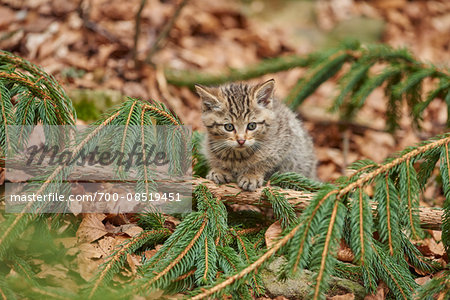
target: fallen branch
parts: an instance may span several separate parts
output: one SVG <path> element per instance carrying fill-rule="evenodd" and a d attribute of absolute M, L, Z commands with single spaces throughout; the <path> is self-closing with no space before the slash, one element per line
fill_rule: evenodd
<path fill-rule="evenodd" d="M 262 197 L 262 191 L 264 187 L 259 189 L 254 192 L 248 192 L 241 189 L 235 184 L 230 184 L 218 185 L 206 179 L 201 178 L 197 178 L 192 181 L 194 186 L 201 184 L 205 185 L 211 192 L 214 196 L 228 203 L 231 203 L 253 205 L 263 207 L 271 207 L 271 204 Z M 422 228 L 437 230 L 441 230 L 443 210 L 439 208 L 419 207 L 419 216 Z M 280 192 L 284 194 L 288 201 L 293 205 L 296 210 L 301 211 L 307 207 L 311 200 L 314 194 L 300 191 L 280 189 Z M 375 213 L 376 208 L 376 204 L 372 203 L 372 209 Z"/>
<path fill-rule="evenodd" d="M 222 73 L 217 75 L 192 71 L 168 69 L 165 70 L 165 75 L 167 79 L 168 83 L 180 86 L 186 86 L 193 88 L 195 84 L 215 85 L 227 82 L 246 80 L 259 77 L 268 74 L 288 70 L 297 67 L 305 67 L 309 65 L 317 59 L 313 54 L 306 57 L 301 57 L 293 55 L 294 56 L 281 57 L 269 59 L 263 61 L 257 64 L 241 69 L 230 69 Z"/>
<path fill-rule="evenodd" d="M 261 207 L 271 207 L 270 203 L 262 197 L 262 191 L 264 187 L 258 189 L 254 192 L 244 191 L 234 183 L 218 185 L 211 181 L 203 178 L 194 178 L 192 181 L 193 188 L 201 184 L 205 185 L 211 192 L 216 197 L 228 203 L 232 203 L 246 205 L 253 205 Z M 115 181 L 110 179 L 114 177 L 114 168 L 94 166 L 86 166 L 82 168 L 75 168 L 71 176 L 76 181 L 78 180 L 74 178 L 96 178 L 89 182 L 102 182 L 119 183 L 124 181 L 119 180 Z M 419 207 L 419 216 L 422 228 L 437 230 L 441 230 L 443 212 L 442 208 Z M 284 194 L 287 199 L 297 211 L 301 211 L 305 209 L 310 202 L 314 194 L 305 192 L 285 189 L 280 189 L 280 193 Z M 34 176 L 22 174 L 22 178 L 15 178 L 14 181 L 24 181 L 29 180 Z M 17 163 L 11 162 L 9 165 L 10 168 L 18 168 Z M 376 211 L 376 204 L 372 202 L 372 210 Z M 155 180 L 163 185 L 167 183 L 166 180 L 161 181 Z M 43 172 L 45 168 L 42 169 L 36 168 L 36 172 Z M 133 179 L 129 182 L 135 182 Z"/>

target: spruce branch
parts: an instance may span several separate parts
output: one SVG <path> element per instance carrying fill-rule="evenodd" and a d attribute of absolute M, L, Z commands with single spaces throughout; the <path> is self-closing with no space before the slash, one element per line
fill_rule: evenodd
<path fill-rule="evenodd" d="M 449 135 L 445 135 L 436 139 L 406 150 L 395 158 L 375 167 L 369 164 L 371 170 L 366 172 L 359 172 L 357 176 L 345 181 L 341 179 L 339 186 L 325 185 L 313 196 L 310 203 L 303 212 L 298 222 L 288 230 L 284 236 L 254 262 L 247 267 L 190 299 L 199 299 L 214 295 L 235 282 L 254 272 L 264 264 L 270 257 L 282 248 L 286 247 L 289 255 L 286 270 L 294 272 L 309 265 L 311 269 L 317 271 L 315 278 L 314 290 L 312 295 L 313 299 L 324 299 L 327 285 L 327 279 L 335 262 L 334 258 L 336 246 L 339 241 L 345 215 L 345 203 L 354 196 L 355 190 L 360 193 L 359 200 L 367 203 L 367 197 L 362 195 L 363 188 L 369 184 L 375 184 L 375 194 L 374 199 L 377 204 L 377 214 L 380 236 L 380 241 L 370 240 L 362 241 L 364 233 L 371 237 L 371 228 L 364 229 L 364 210 L 364 205 L 353 203 L 353 216 L 359 212 L 360 224 L 356 223 L 359 228 L 359 236 L 361 240 L 357 239 L 350 245 L 355 248 L 358 254 L 355 258 L 374 264 L 375 267 L 367 265 L 363 272 L 365 280 L 368 284 L 367 290 L 372 291 L 377 277 L 384 280 L 397 298 L 409 299 L 416 285 L 409 272 L 407 265 L 399 256 L 404 245 L 399 219 L 399 198 L 397 189 L 391 177 L 397 173 L 400 167 L 409 167 L 413 162 L 417 162 L 431 151 L 438 149 L 445 149 L 444 160 L 448 152 Z M 233 198 L 231 194 L 222 194 L 222 199 Z M 245 193 L 239 193 L 239 199 L 245 197 Z M 407 183 L 407 188 L 411 189 L 412 185 Z M 224 185 L 229 192 L 230 185 Z M 268 189 L 262 189 L 263 196 Z M 371 252 L 367 255 L 368 247 Z"/>
<path fill-rule="evenodd" d="M 193 89 L 195 84 L 210 85 L 216 85 L 228 82 L 247 80 L 269 74 L 288 70 L 297 67 L 305 67 L 309 65 L 317 59 L 317 55 L 313 54 L 306 57 L 290 56 L 267 59 L 256 65 L 241 69 L 230 69 L 224 72 L 226 74 L 206 74 L 197 72 L 181 70 L 167 69 L 165 71 L 165 75 L 168 83 L 179 86 L 186 86 Z"/>
<path fill-rule="evenodd" d="M 37 214 L 31 214 L 25 213 L 35 204 L 30 201 L 23 209 L 21 213 L 15 215 L 2 224 L 1 228 L 3 229 L 0 235 L 0 258 L 4 255 L 9 244 L 13 239 L 19 235 L 28 222 L 37 217 Z M 73 149 L 74 156 L 78 155 L 88 142 L 96 136 L 99 132 L 119 115 L 120 111 L 112 115 L 108 118 L 85 138 L 79 145 Z M 35 194 L 38 195 L 42 195 L 45 191 L 49 184 L 57 180 L 61 173 L 68 166 L 59 165 L 46 179 Z M 60 177 L 59 180 L 63 180 Z"/>
<path fill-rule="evenodd" d="M 300 225 L 297 226 L 272 247 L 265 253 L 261 256 L 254 262 L 244 269 L 234 275 L 227 278 L 223 281 L 209 289 L 204 291 L 201 293 L 190 298 L 190 300 L 199 300 L 209 296 L 213 295 L 218 292 L 231 285 L 235 282 L 243 278 L 247 275 L 250 274 L 256 270 L 262 265 L 280 249 L 284 245 L 292 238 L 297 231 Z"/>
<path fill-rule="evenodd" d="M 300 78 L 287 97 L 286 101 L 295 109 L 322 84 L 333 77 L 347 65 L 351 66 L 339 79 L 340 90 L 338 95 L 331 106 L 331 110 L 335 112 L 339 111 L 342 120 L 347 120 L 352 117 L 363 107 L 368 96 L 378 87 L 383 87 L 387 98 L 387 128 L 392 132 L 399 126 L 398 121 L 403 98 L 405 99 L 415 125 L 420 126 L 423 110 L 436 98 L 440 98 L 445 101 L 450 112 L 450 94 L 449 90 L 450 74 L 448 68 L 441 68 L 418 61 L 405 49 L 396 49 L 383 45 L 374 45 L 362 46 L 356 43 L 349 43 L 333 49 L 314 53 L 304 57 L 298 56 L 281 57 L 264 60 L 257 64 L 240 69 L 229 69 L 218 75 L 167 69 L 165 72 L 168 82 L 175 85 L 192 87 L 196 84 L 213 85 L 221 84 L 226 82 L 246 80 L 294 68 L 307 68 L 306 75 Z M 428 78 L 437 79 L 441 82 L 429 93 L 426 101 L 421 101 L 422 85 L 423 81 Z M 378 63 L 384 68 L 376 74 L 371 68 Z M 450 113 L 448 120 L 450 123 Z"/>
<path fill-rule="evenodd" d="M 231 184 L 217 185 L 211 181 L 203 178 L 197 178 L 192 181 L 193 186 L 202 185 L 206 186 L 210 190 L 213 195 L 230 204 L 239 204 L 252 205 L 264 207 L 272 207 L 270 203 L 262 193 L 264 187 L 258 189 L 254 192 L 249 192 L 243 191 L 235 184 Z M 437 230 L 441 229 L 442 217 L 444 213 L 442 209 L 437 208 L 419 207 L 418 212 L 421 225 L 425 228 Z M 284 194 L 289 203 L 294 207 L 296 211 L 303 211 L 310 203 L 314 193 L 302 191 L 284 189 L 279 192 Z M 374 202 L 370 204 L 371 209 L 374 214 L 377 206 Z"/>
<path fill-rule="evenodd" d="M 73 108 L 72 103 L 56 80 L 36 66 L 22 58 L 14 55 L 5 51 L 0 51 L 0 158 L 4 157 L 7 151 L 14 149 L 22 140 L 27 138 L 30 130 L 21 131 L 18 136 L 13 136 L 8 127 L 10 125 L 29 125 L 34 126 L 40 122 L 47 125 L 74 125 L 76 118 L 76 114 Z"/>
<path fill-rule="evenodd" d="M 402 275 L 410 273 L 406 270 L 400 270 L 399 268 L 400 264 L 396 264 L 390 256 L 385 254 L 381 246 L 374 243 L 372 246 L 375 255 L 377 259 L 374 260 L 376 271 L 377 269 L 377 274 L 389 287 L 393 292 L 397 299 L 404 299 L 406 300 L 411 299 L 411 295 L 413 290 L 416 286 L 414 280 L 409 276 L 406 277 Z"/>
<path fill-rule="evenodd" d="M 446 270 L 434 277 L 429 281 L 425 284 L 419 287 L 416 294 L 414 295 L 414 299 L 422 299 L 431 300 L 433 299 L 444 300 L 448 299 L 448 292 L 450 289 L 450 270 Z"/>
<path fill-rule="evenodd" d="M 279 190 L 279 189 L 268 187 L 263 189 L 261 193 L 272 205 L 276 218 L 281 220 L 281 224 L 282 228 L 285 228 L 293 222 L 295 221 L 296 217 L 295 211 L 291 205 L 284 196 Z"/>
<path fill-rule="evenodd" d="M 449 147 L 446 143 L 445 146 L 441 151 L 441 162 L 440 169 L 442 177 L 443 186 L 444 194 L 446 198 L 443 205 L 444 211 L 442 229 L 442 239 L 444 246 L 446 249 L 447 253 L 450 253 L 450 160 Z"/>
<path fill-rule="evenodd" d="M 93 281 L 89 283 L 86 293 L 90 299 L 109 289 L 105 286 L 124 264 L 126 255 L 135 252 L 146 243 L 167 238 L 160 250 L 143 264 L 139 271 L 142 277 L 114 296 L 129 296 L 138 293 L 149 294 L 152 289 L 163 289 L 167 292 L 193 290 L 192 299 L 229 294 L 234 297 L 247 298 L 264 292 L 257 271 L 281 250 L 287 255 L 289 263 L 283 271 L 292 273 L 307 267 L 316 272 L 311 298 L 324 300 L 329 277 L 334 274 L 362 277 L 368 292 L 373 291 L 377 280 L 383 280 L 398 299 L 409 299 L 417 287 L 408 268 L 405 258 L 416 268 L 430 272 L 435 271 L 438 267 L 425 259 L 409 240 L 421 237 L 421 226 L 432 224 L 436 229 L 442 224 L 444 243 L 448 252 L 449 242 L 444 235 L 450 231 L 450 168 L 448 146 L 450 135 L 446 134 L 406 150 L 380 164 L 364 161 L 354 164 L 353 168 L 357 170 L 352 176 L 339 179 L 334 185 L 318 183 L 295 174 L 274 174 L 266 186 L 254 192 L 244 192 L 234 184 L 217 185 L 205 179 L 196 178 L 191 181 L 196 188 L 192 194 L 197 202 L 197 211 L 182 217 L 182 221 L 171 234 L 163 227 L 164 217 L 156 214 L 143 215 L 140 220 L 150 229 L 121 245 L 108 259 Z M 290 63 L 311 67 L 305 78 L 298 83 L 299 89 L 294 98 L 298 105 L 319 86 L 340 70 L 344 64 L 352 64 L 348 73 L 341 78 L 342 94 L 335 99 L 334 107 L 349 115 L 356 113 L 376 86 L 385 86 L 389 100 L 388 104 L 393 112 L 389 117 L 394 128 L 399 101 L 406 99 L 415 120 L 419 120 L 424 108 L 436 97 L 445 97 L 450 105 L 448 71 L 418 62 L 405 50 L 395 50 L 384 46 L 364 47 L 353 44 L 329 51 L 313 54 L 305 58 L 293 57 Z M 58 84 L 33 65 L 9 55 L 0 55 L 0 60 L 8 61 L 5 67 L 0 66 L 0 126 L 11 124 L 33 124 L 35 119 L 47 119 L 49 124 L 72 124 L 71 104 Z M 177 128 L 166 140 L 186 150 L 189 146 L 178 117 L 160 103 L 128 99 L 119 107 L 98 121 L 91 131 L 82 136 L 71 149 L 75 156 L 84 147 L 91 147 L 104 133 L 110 125 L 122 125 L 123 129 L 111 138 L 111 148 L 128 151 L 134 142 L 138 142 L 143 150 L 145 142 L 154 137 L 142 128 L 148 125 L 168 125 Z M 273 208 L 276 216 L 286 228 L 281 238 L 269 249 L 258 252 L 265 228 L 228 227 L 227 212 L 223 202 L 249 204 Z M 419 207 L 418 200 L 438 161 L 445 197 L 443 211 Z M 8 217 L 0 226 L 0 257 L 4 257 L 9 246 L 36 217 L 22 213 Z M 61 182 L 72 170 L 62 165 L 43 176 L 43 181 L 36 185 L 38 195 L 48 191 L 51 182 Z M 229 76 L 253 76 L 259 72 L 293 67 L 285 59 L 270 60 L 270 65 L 258 66 L 251 70 L 230 71 Z M 29 296 L 71 298 L 77 296 L 55 289 L 37 285 L 29 289 Z M 355 254 L 354 264 L 345 264 L 336 260 L 336 251 L 342 236 Z M 199 167 L 194 168 L 197 175 L 205 173 L 207 164 L 199 149 L 202 136 L 194 135 L 194 160 Z M 425 105 L 418 97 L 424 78 L 439 78 L 438 87 L 428 95 Z M 139 170 L 140 188 L 148 193 L 155 182 L 150 171 L 145 168 Z M 28 284 L 32 285 L 33 274 L 27 271 L 27 264 L 17 259 L 17 273 L 23 272 Z M 11 134 L 1 130 L 2 147 L 14 147 Z M 388 66 L 379 74 L 371 74 L 370 66 L 381 61 Z M 9 287 L 0 280 L 0 296 L 10 295 Z M 170 153 L 170 159 L 177 162 L 183 161 L 177 153 Z M 374 186 L 374 197 L 368 197 L 367 186 Z M 14 72 L 17 65 L 26 71 L 26 75 Z M 9 111 L 17 111 L 13 119 L 8 119 Z M 434 282 L 431 290 L 440 293 Z M 206 80 L 224 80 L 225 76 Z M 372 235 L 376 228 L 380 236 Z"/>
<path fill-rule="evenodd" d="M 94 281 L 92 282 L 92 286 L 89 293 L 87 297 L 88 299 L 92 299 L 96 293 L 100 285 L 104 285 L 112 279 L 113 275 L 119 272 L 121 268 L 124 264 L 126 260 L 127 255 L 132 253 L 150 241 L 157 242 L 167 237 L 170 233 L 168 229 L 161 229 L 159 230 L 154 230 L 144 231 L 138 235 L 120 245 L 117 250 L 112 253 L 107 261 L 103 265 L 101 270 Z"/>

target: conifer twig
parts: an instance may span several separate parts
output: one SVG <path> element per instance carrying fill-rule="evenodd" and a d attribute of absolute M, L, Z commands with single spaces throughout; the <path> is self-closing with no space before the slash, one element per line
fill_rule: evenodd
<path fill-rule="evenodd" d="M 233 81 L 247 80 L 259 77 L 266 74 L 275 73 L 299 67 L 307 67 L 313 65 L 318 61 L 325 58 L 329 59 L 329 56 L 319 53 L 315 53 L 305 56 L 291 55 L 291 56 L 272 58 L 263 60 L 258 63 L 238 69 L 231 69 L 225 70 L 220 74 L 210 74 L 201 72 L 166 69 L 165 73 L 168 82 L 175 85 L 192 87 L 196 84 L 213 85 Z M 356 49 L 344 49 L 338 50 L 333 53 L 333 58 L 344 54 L 348 56 L 350 61 L 355 61 L 365 57 L 366 55 L 370 55 L 369 59 L 371 64 L 384 61 L 397 61 L 401 60 L 405 65 L 413 68 L 434 70 L 433 75 L 440 77 L 450 77 L 449 71 L 445 68 L 441 68 L 416 61 L 412 59 L 404 53 L 400 53 L 401 50 L 391 49 L 392 53 L 386 53 L 376 47 L 374 50 L 363 48 Z"/>

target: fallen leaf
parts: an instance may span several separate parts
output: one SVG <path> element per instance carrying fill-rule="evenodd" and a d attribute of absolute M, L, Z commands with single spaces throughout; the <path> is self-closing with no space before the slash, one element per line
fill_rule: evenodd
<path fill-rule="evenodd" d="M 55 239 L 55 244 L 61 243 L 65 248 L 70 248 L 75 247 L 78 242 L 78 239 L 75 237 L 64 237 L 66 238 L 61 238 Z"/>
<path fill-rule="evenodd" d="M 2 30 L 8 26 L 8 25 L 14 21 L 16 17 L 14 11 L 9 8 L 4 6 L 0 6 L 0 30 Z"/>
<path fill-rule="evenodd" d="M 338 260 L 346 262 L 352 262 L 354 259 L 354 254 L 350 248 L 345 242 L 342 238 L 340 244 L 340 246 L 337 256 Z"/>
<path fill-rule="evenodd" d="M 142 228 L 136 225 L 132 224 L 126 224 L 121 226 L 121 231 L 125 233 L 131 237 L 133 237 L 141 233 L 143 230 Z"/>
<path fill-rule="evenodd" d="M 376 291 L 375 294 L 365 296 L 364 300 L 383 300 L 385 299 L 386 291 L 387 287 L 386 286 L 382 281 L 378 286 Z"/>
<path fill-rule="evenodd" d="M 54 266 L 46 264 L 42 264 L 44 265 L 41 265 L 41 272 L 40 272 L 36 274 L 37 277 L 42 279 L 52 277 L 63 280 L 67 278 L 67 274 L 69 270 L 67 268 L 60 264 L 54 265 Z"/>
<path fill-rule="evenodd" d="M 105 214 L 85 214 L 83 219 L 77 231 L 76 236 L 80 242 L 92 242 L 102 237 L 108 233 L 105 226 L 102 222 L 106 216 Z"/>
<path fill-rule="evenodd" d="M 355 298 L 354 294 L 350 293 L 346 293 L 348 294 L 338 295 L 334 296 L 327 299 L 334 300 L 354 300 Z"/>
<path fill-rule="evenodd" d="M 269 228 L 266 230 L 265 235 L 265 241 L 268 249 L 272 247 L 273 244 L 277 241 L 281 234 L 282 232 L 281 223 L 279 220 L 270 225 Z"/>
<path fill-rule="evenodd" d="M 424 285 L 426 283 L 430 280 L 430 276 L 428 275 L 429 276 L 420 277 L 416 278 L 415 281 L 416 283 L 420 285 Z"/>
<path fill-rule="evenodd" d="M 140 256 L 138 256 L 134 254 L 127 254 L 127 262 L 131 269 L 132 273 L 132 275 L 136 275 L 137 273 L 137 266 L 139 266 L 141 265 L 140 260 Z"/>

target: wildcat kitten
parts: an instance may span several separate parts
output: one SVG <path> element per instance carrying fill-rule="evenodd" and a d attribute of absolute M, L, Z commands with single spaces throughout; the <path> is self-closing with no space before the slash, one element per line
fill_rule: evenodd
<path fill-rule="evenodd" d="M 241 189 L 253 191 L 262 186 L 264 179 L 268 179 L 274 172 L 296 172 L 311 178 L 316 178 L 316 160 L 313 148 L 312 140 L 292 111 L 282 103 L 273 98 L 275 80 L 270 80 L 254 86 L 242 83 L 225 85 L 218 87 L 207 87 L 196 85 L 196 90 L 202 100 L 202 120 L 207 129 L 204 151 L 211 167 L 207 178 L 219 184 L 236 180 Z"/>

